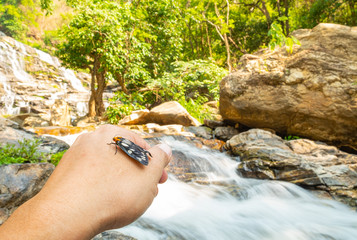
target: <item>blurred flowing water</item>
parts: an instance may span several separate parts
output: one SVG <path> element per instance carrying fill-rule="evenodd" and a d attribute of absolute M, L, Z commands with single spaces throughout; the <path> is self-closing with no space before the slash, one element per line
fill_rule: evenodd
<path fill-rule="evenodd" d="M 336 201 L 318 198 L 296 185 L 284 182 L 248 179 L 240 178 L 235 171 L 240 159 L 234 159 L 226 154 L 208 149 L 200 149 L 188 143 L 169 137 L 165 137 L 159 140 L 166 143 L 172 147 L 175 157 L 180 156 L 188 159 L 189 165 L 206 178 L 204 184 L 198 181 L 186 182 L 177 179 L 173 174 L 169 174 L 168 182 L 159 186 L 159 193 L 152 205 L 142 217 L 132 224 L 117 230 L 122 233 L 141 240 L 181 239 L 188 240 L 279 240 L 357 240 L 357 213 L 346 206 Z"/>

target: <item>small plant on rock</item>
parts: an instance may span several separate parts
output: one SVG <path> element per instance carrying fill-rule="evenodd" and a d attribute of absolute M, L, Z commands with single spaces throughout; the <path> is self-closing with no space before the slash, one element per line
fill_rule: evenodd
<path fill-rule="evenodd" d="M 29 162 L 27 163 L 32 163 L 43 162 L 46 158 L 45 154 L 38 151 L 38 148 L 41 142 L 39 139 L 26 139 L 18 141 L 19 145 L 20 146 L 16 146 L 15 144 L 10 144 L 8 143 L 0 147 L 0 165 L 5 164 L 22 163 Z"/>

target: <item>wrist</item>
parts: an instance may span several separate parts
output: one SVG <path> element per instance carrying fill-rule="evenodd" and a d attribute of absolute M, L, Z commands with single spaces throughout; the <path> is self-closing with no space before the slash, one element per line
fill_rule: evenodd
<path fill-rule="evenodd" d="M 0 228 L 0 235 L 2 240 L 21 240 L 25 239 L 32 240 L 40 240 L 44 239 L 48 240 L 69 239 L 90 239 L 101 231 L 90 227 L 99 225 L 97 224 L 89 222 L 94 219 L 89 218 L 90 215 L 87 211 L 87 216 L 81 213 L 81 209 L 73 209 L 70 204 L 62 199 L 50 199 L 44 196 L 40 193 L 18 208 L 4 224 Z"/>

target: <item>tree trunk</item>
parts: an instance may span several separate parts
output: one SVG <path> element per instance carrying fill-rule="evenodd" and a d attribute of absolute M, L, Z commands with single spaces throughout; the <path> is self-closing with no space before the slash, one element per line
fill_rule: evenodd
<path fill-rule="evenodd" d="M 104 112 L 105 110 L 103 102 L 103 93 L 106 86 L 105 77 L 105 71 L 98 72 L 100 65 L 99 60 L 98 62 L 99 57 L 95 57 L 93 67 L 91 70 L 91 95 L 89 101 L 89 106 L 88 117 L 101 116 Z"/>
<path fill-rule="evenodd" d="M 285 16 L 288 18 L 289 18 L 289 0 L 284 0 L 285 6 Z M 286 35 L 287 36 L 289 36 L 290 31 L 289 20 L 290 19 L 288 19 L 285 21 Z"/>
<path fill-rule="evenodd" d="M 270 29 L 271 23 L 271 19 L 268 9 L 267 9 L 265 1 L 262 1 L 262 6 L 261 10 L 265 16 L 267 21 L 268 29 Z"/>
<path fill-rule="evenodd" d="M 128 94 L 128 89 L 127 91 L 126 85 L 124 79 L 120 73 L 116 73 L 115 78 L 116 76 L 116 79 L 121 87 L 122 91 L 126 94 Z"/>
<path fill-rule="evenodd" d="M 103 93 L 106 86 L 105 77 L 105 71 L 101 71 L 103 72 L 98 72 L 96 77 L 97 81 L 97 86 L 95 97 L 95 106 L 96 116 L 102 116 L 102 115 L 105 111 L 105 109 L 103 101 Z"/>
<path fill-rule="evenodd" d="M 208 25 L 206 22 L 205 27 L 206 25 L 206 30 L 207 42 L 209 51 L 209 55 L 212 59 L 212 50 L 210 37 L 209 36 Z"/>
<path fill-rule="evenodd" d="M 89 112 L 88 110 L 88 117 L 94 117 L 96 115 L 95 104 L 95 97 L 94 97 L 96 94 L 95 84 L 96 80 L 96 70 L 97 72 L 96 65 L 96 60 L 93 65 L 94 65 L 92 69 L 90 70 L 91 72 L 91 93 L 88 105 Z"/>
<path fill-rule="evenodd" d="M 356 0 L 348 0 L 348 4 L 351 12 L 351 26 L 356 26 L 357 24 L 357 11 L 354 5 L 356 4 L 355 1 Z"/>

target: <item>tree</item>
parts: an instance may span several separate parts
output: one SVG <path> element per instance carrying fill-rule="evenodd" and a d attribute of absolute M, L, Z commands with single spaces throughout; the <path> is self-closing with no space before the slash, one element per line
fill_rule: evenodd
<path fill-rule="evenodd" d="M 105 110 L 102 98 L 108 79 L 116 79 L 119 83 L 123 91 L 127 92 L 126 85 L 126 79 L 144 78 L 146 74 L 142 60 L 147 53 L 147 49 L 145 44 L 139 42 L 135 37 L 135 30 L 130 23 L 133 21 L 128 4 L 121 4 L 114 2 L 104 2 L 87 3 L 76 6 L 77 12 L 70 24 L 62 29 L 61 34 L 64 38 L 64 42 L 58 45 L 59 51 L 56 53 L 66 66 L 76 69 L 88 69 L 91 74 L 91 94 L 89 102 L 89 111 L 88 116 L 101 116 Z"/>

